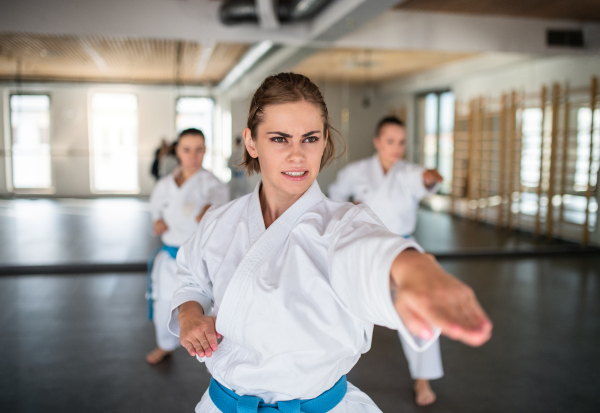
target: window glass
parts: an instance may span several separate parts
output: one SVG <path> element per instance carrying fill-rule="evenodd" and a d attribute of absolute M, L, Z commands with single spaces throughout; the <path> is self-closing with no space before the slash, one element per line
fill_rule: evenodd
<path fill-rule="evenodd" d="M 51 158 L 49 128 L 50 124 L 49 105 L 50 107 L 49 95 L 11 95 L 10 100 L 10 105 L 12 172 L 12 186 L 16 189 L 39 189 L 50 188 L 52 183 L 51 176 Z"/>
<path fill-rule="evenodd" d="M 92 167 L 92 187 L 95 192 L 139 192 L 137 148 L 138 131 L 137 98 L 134 94 L 116 93 L 95 93 L 92 98 L 92 143 L 91 147 Z"/>

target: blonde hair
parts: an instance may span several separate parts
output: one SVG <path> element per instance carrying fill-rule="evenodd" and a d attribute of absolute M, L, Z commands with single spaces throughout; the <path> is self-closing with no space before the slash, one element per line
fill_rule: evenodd
<path fill-rule="evenodd" d="M 345 146 L 340 134 L 330 123 L 327 107 L 319 88 L 305 76 L 289 72 L 267 77 L 256 91 L 251 102 L 247 123 L 247 128 L 251 130 L 252 139 L 256 139 L 258 126 L 264 120 L 265 110 L 268 106 L 303 101 L 313 104 L 320 110 L 324 125 L 324 133 L 326 137 L 326 144 L 320 166 L 320 170 L 331 163 L 336 157 L 336 143 L 333 134 L 334 130 L 340 138 L 340 144 L 345 151 Z M 260 173 L 260 166 L 259 159 L 251 157 L 244 145 L 244 154 L 241 166 L 246 170 L 247 174 Z"/>

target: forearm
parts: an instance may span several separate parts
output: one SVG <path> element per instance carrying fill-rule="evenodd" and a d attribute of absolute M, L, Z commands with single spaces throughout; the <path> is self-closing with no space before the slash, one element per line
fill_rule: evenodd
<path fill-rule="evenodd" d="M 188 314 L 197 314 L 204 315 L 204 310 L 201 304 L 195 301 L 187 301 L 179 306 L 179 318 L 185 317 Z"/>
<path fill-rule="evenodd" d="M 205 214 L 212 205 L 211 204 L 207 204 L 201 211 L 196 218 L 197 222 L 200 222 Z"/>
<path fill-rule="evenodd" d="M 390 283 L 395 289 L 400 288 L 403 282 L 405 283 L 412 273 L 427 271 L 435 267 L 435 271 L 440 269 L 439 265 L 431 255 L 420 252 L 413 248 L 408 248 L 396 256 L 390 269 Z"/>

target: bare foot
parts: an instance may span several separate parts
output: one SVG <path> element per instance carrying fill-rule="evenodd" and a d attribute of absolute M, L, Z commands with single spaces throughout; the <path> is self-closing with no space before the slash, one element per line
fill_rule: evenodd
<path fill-rule="evenodd" d="M 169 355 L 172 353 L 170 351 L 166 351 L 160 348 L 161 347 L 156 347 L 155 349 L 146 355 L 146 361 L 150 364 L 154 365 L 157 364 L 163 360 Z"/>
<path fill-rule="evenodd" d="M 416 394 L 415 399 L 417 405 L 422 406 L 428 405 L 433 403 L 436 399 L 436 395 L 433 391 L 429 384 L 429 380 L 423 379 L 416 379 L 414 389 Z"/>

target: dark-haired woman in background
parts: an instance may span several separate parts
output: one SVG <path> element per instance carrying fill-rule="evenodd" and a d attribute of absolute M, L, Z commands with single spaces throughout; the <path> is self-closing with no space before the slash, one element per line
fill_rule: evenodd
<path fill-rule="evenodd" d="M 329 188 L 329 198 L 338 201 L 351 201 L 368 205 L 391 231 L 407 239 L 411 239 L 416 226 L 418 203 L 426 196 L 436 192 L 442 179 L 437 170 L 427 170 L 422 166 L 404 161 L 406 146 L 406 136 L 404 123 L 395 117 L 385 117 L 378 123 L 374 140 L 376 154 L 369 158 L 352 163 L 339 172 L 336 180 Z M 403 336 L 399 335 L 408 362 L 411 376 L 415 381 L 415 399 L 418 406 L 434 403 L 436 396 L 429 384 L 429 380 L 442 378 L 443 374 L 439 341 L 435 341 L 426 351 L 418 352 L 409 346 Z"/>
<path fill-rule="evenodd" d="M 150 295 L 152 310 L 152 317 L 155 324 L 157 347 L 146 356 L 148 363 L 155 364 L 161 361 L 172 351 L 180 345 L 178 339 L 168 332 L 167 326 L 170 310 L 170 301 L 177 284 L 176 274 L 177 266 L 175 259 L 178 249 L 195 231 L 199 222 L 211 205 L 221 205 L 229 200 L 228 188 L 211 173 L 202 168 L 202 164 L 205 151 L 205 141 L 203 133 L 197 129 L 188 129 L 181 132 L 175 146 L 175 152 L 180 165 L 173 172 L 159 180 L 151 194 L 150 203 L 154 225 L 154 234 L 161 237 L 163 246 L 156 256 L 152 266 Z"/>

